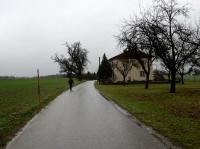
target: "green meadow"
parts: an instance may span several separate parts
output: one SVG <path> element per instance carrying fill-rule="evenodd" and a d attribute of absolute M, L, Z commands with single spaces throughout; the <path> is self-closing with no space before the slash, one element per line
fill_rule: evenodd
<path fill-rule="evenodd" d="M 141 121 L 152 128 L 171 140 L 175 145 L 181 146 L 188 149 L 200 149 L 200 82 L 187 82 L 186 80 L 185 85 L 177 84 L 177 93 L 175 94 L 169 93 L 169 84 L 150 84 L 150 88 L 146 91 L 143 84 L 128 85 L 124 86 L 120 85 L 100 85 L 96 84 L 97 89 L 99 89 L 101 93 L 108 97 L 108 99 L 113 101 L 128 111 L 134 116 Z"/>
<path fill-rule="evenodd" d="M 65 78 L 42 78 L 40 79 L 41 91 L 41 101 L 40 103 L 38 99 L 37 88 L 37 80 L 36 78 L 32 78 L 30 79 L 0 79 L 0 148 L 3 148 L 6 144 L 14 135 L 20 128 L 24 126 L 27 121 L 29 120 L 46 105 L 57 96 L 65 90 L 68 89 L 68 80 Z M 81 82 L 75 81 L 75 85 Z"/>

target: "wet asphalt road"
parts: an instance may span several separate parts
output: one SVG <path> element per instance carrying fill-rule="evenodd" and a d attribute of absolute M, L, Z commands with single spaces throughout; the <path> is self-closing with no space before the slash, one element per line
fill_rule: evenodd
<path fill-rule="evenodd" d="M 124 114 L 101 96 L 94 87 L 94 82 L 90 81 L 82 84 L 74 88 L 72 92 L 68 91 L 65 92 L 58 97 L 46 108 L 41 112 L 32 120 L 28 124 L 21 133 L 20 133 L 8 144 L 7 149 L 166 149 L 167 147 L 163 144 L 156 138 L 151 135 L 146 129 L 137 125 L 132 118 L 130 118 Z"/>

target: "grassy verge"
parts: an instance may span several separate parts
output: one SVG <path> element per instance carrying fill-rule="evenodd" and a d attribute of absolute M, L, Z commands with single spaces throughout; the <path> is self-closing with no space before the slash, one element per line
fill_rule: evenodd
<path fill-rule="evenodd" d="M 41 78 L 41 100 L 40 104 L 38 101 L 37 90 L 37 81 L 34 77 L 34 79 L 1 79 L 0 82 L 0 149 L 4 147 L 5 147 L 6 144 L 21 127 L 46 105 L 58 95 L 65 90 L 68 89 L 68 83 L 66 78 Z M 75 80 L 75 84 L 79 84 L 80 82 Z"/>
<path fill-rule="evenodd" d="M 169 84 L 157 84 L 151 85 L 150 89 L 146 90 L 144 89 L 144 85 L 139 84 L 135 85 L 129 85 L 125 86 L 119 85 L 96 85 L 97 89 L 111 100 L 130 112 L 141 121 L 148 125 L 152 127 L 163 135 L 167 137 L 174 143 L 189 149 L 200 149 L 200 82 L 186 82 L 186 85 L 177 85 L 177 94 L 172 94 L 168 93 L 169 88 Z"/>

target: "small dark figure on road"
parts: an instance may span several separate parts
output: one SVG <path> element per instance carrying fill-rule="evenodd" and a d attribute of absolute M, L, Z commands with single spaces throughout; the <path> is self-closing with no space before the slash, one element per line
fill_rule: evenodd
<path fill-rule="evenodd" d="M 70 89 L 71 92 L 72 90 L 72 89 L 74 82 L 72 78 L 70 77 L 68 81 Z"/>

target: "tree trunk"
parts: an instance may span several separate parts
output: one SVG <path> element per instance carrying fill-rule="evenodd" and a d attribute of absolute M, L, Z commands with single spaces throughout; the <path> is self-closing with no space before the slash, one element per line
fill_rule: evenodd
<path fill-rule="evenodd" d="M 78 76 L 77 76 L 79 81 L 83 80 L 82 79 L 82 75 L 81 70 L 78 70 Z"/>
<path fill-rule="evenodd" d="M 145 88 L 146 89 L 150 88 L 149 87 L 149 71 L 146 75 Z"/>
<path fill-rule="evenodd" d="M 123 76 L 123 84 L 125 87 L 126 83 L 126 76 Z"/>
<path fill-rule="evenodd" d="M 181 83 L 184 84 L 184 75 L 185 74 L 181 73 Z"/>
<path fill-rule="evenodd" d="M 172 63 L 170 72 L 171 74 L 171 82 L 170 93 L 176 93 L 176 69 L 175 54 L 175 49 L 172 36 L 171 29 L 171 20 L 170 22 L 170 34 L 171 38 L 172 50 Z"/>
<path fill-rule="evenodd" d="M 176 72 L 175 71 L 171 71 L 171 82 L 170 93 L 176 93 Z"/>
<path fill-rule="evenodd" d="M 170 80 L 171 76 L 171 72 L 169 70 L 168 77 L 168 81 L 170 84 L 171 78 Z"/>

